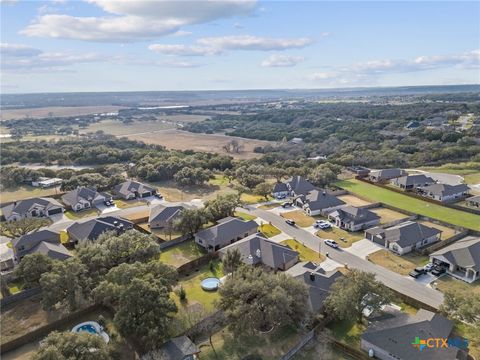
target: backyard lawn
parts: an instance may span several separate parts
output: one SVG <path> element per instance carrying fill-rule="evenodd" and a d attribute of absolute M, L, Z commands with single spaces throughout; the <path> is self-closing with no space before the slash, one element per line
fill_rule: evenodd
<path fill-rule="evenodd" d="M 3 204 L 5 202 L 16 201 L 34 197 L 46 197 L 58 194 L 63 194 L 59 189 L 59 187 L 55 188 L 51 188 L 43 189 L 42 188 L 25 185 L 19 187 L 13 188 L 5 189 L 0 192 L 0 200 Z"/>
<path fill-rule="evenodd" d="M 77 220 L 82 219 L 87 217 L 91 217 L 99 215 L 99 211 L 95 208 L 92 208 L 87 210 L 76 212 L 75 212 L 71 210 L 67 211 L 64 213 L 66 217 L 72 220 Z"/>
<path fill-rule="evenodd" d="M 427 221 L 421 221 L 419 222 L 426 226 L 435 228 L 441 231 L 442 231 L 441 238 L 443 240 L 445 240 L 451 237 L 456 234 L 456 233 L 455 229 L 438 224 Z"/>
<path fill-rule="evenodd" d="M 423 256 L 412 254 L 408 254 L 401 256 L 391 253 L 393 252 L 383 249 L 373 253 L 368 256 L 368 259 L 373 263 L 386 268 L 402 275 L 408 275 L 415 267 L 422 266 L 426 265 L 429 261 L 428 256 Z"/>
<path fill-rule="evenodd" d="M 315 222 L 314 218 L 311 217 L 305 214 L 303 211 L 299 210 L 294 210 L 296 211 L 284 212 L 286 213 L 281 213 L 281 216 L 286 219 L 290 219 L 294 221 L 295 221 L 296 225 L 300 226 L 301 227 L 305 227 L 312 226 Z"/>
<path fill-rule="evenodd" d="M 270 224 L 266 223 L 259 226 L 259 231 L 265 235 L 268 238 L 275 236 L 281 233 L 281 231 L 274 226 Z"/>
<path fill-rule="evenodd" d="M 360 349 L 360 342 L 361 336 L 366 329 L 366 325 L 357 323 L 355 320 L 335 320 L 327 326 L 332 332 L 333 336 L 339 341 L 349 345 L 358 349 Z"/>
<path fill-rule="evenodd" d="M 161 251 L 159 259 L 162 263 L 176 267 L 178 267 L 188 262 L 205 255 L 205 251 L 192 240 L 190 240 L 169 248 Z"/>
<path fill-rule="evenodd" d="M 355 206 L 363 206 L 372 204 L 372 203 L 362 199 L 350 194 L 348 194 L 344 195 L 338 196 L 339 199 L 343 201 L 348 205 Z"/>
<path fill-rule="evenodd" d="M 336 182 L 336 185 L 344 189 L 353 193 L 359 194 L 373 201 L 382 202 L 395 207 L 435 219 L 474 230 L 480 230 L 480 215 L 477 215 L 449 208 L 436 204 L 424 201 L 383 188 L 354 179 Z"/>
<path fill-rule="evenodd" d="M 242 203 L 247 204 L 254 204 L 269 201 L 273 199 L 273 197 L 269 196 L 267 201 L 264 196 L 251 194 L 243 193 L 242 192 L 240 199 Z"/>
<path fill-rule="evenodd" d="M 249 213 L 239 212 L 235 212 L 234 214 L 235 216 L 240 218 L 246 221 L 252 220 L 256 219 L 256 216 L 248 214 Z"/>
<path fill-rule="evenodd" d="M 212 338 L 212 340 L 217 356 L 208 342 L 201 346 L 201 358 L 209 360 L 220 359 L 252 359 L 275 360 L 280 358 L 292 347 L 298 342 L 301 336 L 295 328 L 291 327 L 283 327 L 266 334 L 255 333 L 254 335 L 244 336 L 240 339 L 236 337 L 226 328 L 215 334 Z"/>
<path fill-rule="evenodd" d="M 325 256 L 313 250 L 297 241 L 293 239 L 289 239 L 281 242 L 283 245 L 286 245 L 299 253 L 299 261 L 309 261 L 319 263 L 325 260 Z"/>
<path fill-rule="evenodd" d="M 446 275 L 439 278 L 435 281 L 436 285 L 436 289 L 440 290 L 440 291 L 444 292 L 448 290 L 457 293 L 474 293 L 480 296 L 480 279 L 471 284 L 465 282 L 447 275 Z"/>
<path fill-rule="evenodd" d="M 323 239 L 330 239 L 334 240 L 338 243 L 340 247 L 344 248 L 348 248 L 355 242 L 364 238 L 364 233 L 360 231 L 361 232 L 350 232 L 339 228 L 334 227 L 324 230 L 320 230 L 315 234 Z"/>
<path fill-rule="evenodd" d="M 214 308 L 214 301 L 219 300 L 219 295 L 217 291 L 211 292 L 205 291 L 202 289 L 200 284 L 203 279 L 210 277 L 215 277 L 220 278 L 224 275 L 221 263 L 221 261 L 217 259 L 218 260 L 212 260 L 212 269 L 210 268 L 210 264 L 206 264 L 191 274 L 181 279 L 177 285 L 182 285 L 186 293 L 186 302 L 181 302 L 178 296 L 175 294 L 171 295 L 179 307 L 186 307 L 195 306 L 199 304 L 207 311 L 212 311 Z"/>
<path fill-rule="evenodd" d="M 380 221 L 381 224 L 385 224 L 393 221 L 403 219 L 408 217 L 408 215 L 386 208 L 382 207 L 378 208 L 370 209 L 370 210 L 375 213 L 381 218 Z"/>

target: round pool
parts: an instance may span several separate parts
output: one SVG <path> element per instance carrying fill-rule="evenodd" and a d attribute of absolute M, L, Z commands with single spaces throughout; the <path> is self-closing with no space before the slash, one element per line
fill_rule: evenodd
<path fill-rule="evenodd" d="M 209 291 L 213 291 L 217 290 L 220 284 L 220 280 L 217 278 L 212 278 L 207 278 L 201 281 L 201 286 L 203 290 Z"/>
<path fill-rule="evenodd" d="M 94 321 L 88 321 L 79 324 L 75 326 L 72 330 L 72 332 L 79 333 L 85 332 L 88 333 L 95 335 L 101 336 L 107 344 L 109 341 L 109 337 L 108 335 L 98 323 Z"/>

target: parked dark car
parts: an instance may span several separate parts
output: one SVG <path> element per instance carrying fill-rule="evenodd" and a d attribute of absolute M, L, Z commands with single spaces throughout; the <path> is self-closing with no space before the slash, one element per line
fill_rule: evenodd
<path fill-rule="evenodd" d="M 159 193 L 155 193 L 154 196 L 159 199 L 162 199 L 164 197 Z"/>
<path fill-rule="evenodd" d="M 295 226 L 295 221 L 288 219 L 285 220 L 285 221 L 288 225 Z"/>
<path fill-rule="evenodd" d="M 293 205 L 293 204 L 289 202 L 286 202 L 281 205 L 283 208 L 290 207 Z"/>
<path fill-rule="evenodd" d="M 412 277 L 416 279 L 422 275 L 427 273 L 427 271 L 422 267 L 417 267 L 412 271 L 408 274 Z"/>
<path fill-rule="evenodd" d="M 435 266 L 433 270 L 432 269 L 431 274 L 438 277 L 446 272 L 446 268 L 442 266 Z"/>

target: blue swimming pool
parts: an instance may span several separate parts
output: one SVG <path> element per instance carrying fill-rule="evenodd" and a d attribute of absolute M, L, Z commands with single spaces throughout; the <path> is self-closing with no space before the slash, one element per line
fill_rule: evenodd
<path fill-rule="evenodd" d="M 213 278 L 207 278 L 203 280 L 202 281 L 200 284 L 201 285 L 203 290 L 211 291 L 216 290 L 217 290 L 220 285 L 220 280 L 212 277 Z"/>
<path fill-rule="evenodd" d="M 98 334 L 98 333 L 94 326 L 90 324 L 86 324 L 81 326 L 76 329 L 77 332 L 87 332 L 93 334 Z"/>

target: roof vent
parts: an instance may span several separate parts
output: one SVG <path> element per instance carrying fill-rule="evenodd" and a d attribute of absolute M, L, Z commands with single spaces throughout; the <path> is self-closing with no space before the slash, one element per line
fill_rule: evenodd
<path fill-rule="evenodd" d="M 115 220 L 113 223 L 116 227 L 118 223 L 119 222 Z"/>
<path fill-rule="evenodd" d="M 314 272 L 310 272 L 310 276 L 309 274 L 310 279 L 312 282 L 315 281 L 315 273 Z"/>

